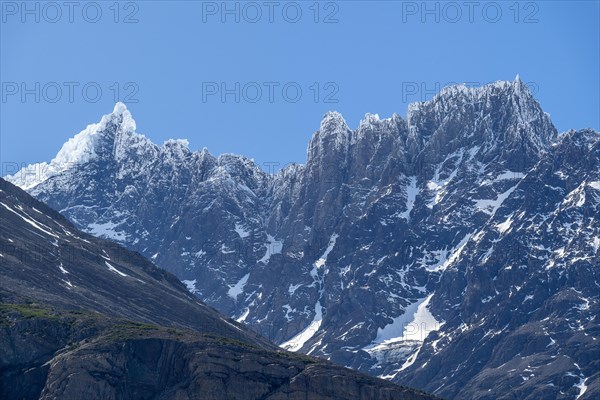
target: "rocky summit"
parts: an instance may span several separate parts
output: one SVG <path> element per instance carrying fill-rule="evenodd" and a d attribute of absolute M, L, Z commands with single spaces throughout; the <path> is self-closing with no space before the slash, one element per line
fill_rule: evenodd
<path fill-rule="evenodd" d="M 206 150 L 192 151 L 185 140 L 171 140 L 159 147 L 137 132 L 133 117 L 123 104 L 67 142 L 52 161 L 28 166 L 7 179 L 58 210 L 82 230 L 134 249 L 177 277 L 202 301 L 287 349 L 308 354 L 451 399 L 591 399 L 600 396 L 599 294 L 600 250 L 600 133 L 588 129 L 560 133 L 519 78 L 475 88 L 458 85 L 445 88 L 430 101 L 410 104 L 405 119 L 397 115 L 384 120 L 370 113 L 352 130 L 338 112 L 327 112 L 308 146 L 306 165 L 291 165 L 271 175 L 243 156 L 227 154 L 215 157 Z"/>
<path fill-rule="evenodd" d="M 369 399 L 428 400 L 434 397 L 310 357 L 281 350 L 242 325 L 221 315 L 201 302 L 173 275 L 156 267 L 141 256 L 112 243 L 81 232 L 59 214 L 6 181 L 0 179 L 0 359 L 0 399 L 227 399 Z"/>

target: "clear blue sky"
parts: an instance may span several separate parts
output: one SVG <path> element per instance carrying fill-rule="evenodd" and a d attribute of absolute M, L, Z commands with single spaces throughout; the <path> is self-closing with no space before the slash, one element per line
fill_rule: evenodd
<path fill-rule="evenodd" d="M 430 98 L 436 88 L 451 82 L 485 83 L 497 80 L 512 80 L 518 73 L 530 86 L 561 132 L 570 128 L 600 128 L 599 1 L 555 1 L 521 2 L 476 2 L 471 10 L 461 2 L 426 2 L 389 1 L 355 1 L 321 2 L 316 9 L 314 2 L 226 3 L 233 14 L 226 13 L 222 2 L 168 1 L 108 2 L 77 2 L 73 9 L 58 3 L 28 2 L 28 10 L 23 9 L 23 3 L 2 1 L 0 65 L 2 86 L 0 156 L 3 163 L 49 161 L 66 140 L 113 109 L 116 88 L 137 121 L 138 131 L 160 144 L 170 138 L 187 138 L 193 150 L 206 147 L 214 154 L 229 152 L 245 154 L 261 164 L 268 162 L 304 162 L 307 143 L 326 110 L 340 110 L 352 128 L 368 112 L 388 117 L 395 112 L 405 117 L 408 103 Z M 223 101 L 219 93 L 222 83 L 233 90 L 239 81 L 239 104 L 230 92 Z M 22 99 L 22 88 L 32 91 Z M 297 88 L 303 95 L 295 102 Z M 103 94 L 95 96 L 98 86 Z"/>

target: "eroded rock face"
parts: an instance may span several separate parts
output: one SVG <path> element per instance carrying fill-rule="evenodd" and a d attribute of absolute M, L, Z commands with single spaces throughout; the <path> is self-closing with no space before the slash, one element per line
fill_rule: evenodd
<path fill-rule="evenodd" d="M 433 397 L 312 358 L 281 351 L 275 352 L 216 335 L 205 335 L 196 331 L 162 327 L 106 317 L 101 314 L 63 311 L 31 304 L 4 304 L 0 305 L 0 396 L 7 399 L 181 399 L 378 399 L 428 400 Z"/>
<path fill-rule="evenodd" d="M 259 399 L 317 398 L 328 399 L 433 399 L 433 397 L 346 369 L 315 358 L 290 353 L 278 348 L 242 325 L 219 314 L 199 301 L 171 274 L 153 265 L 138 254 L 79 231 L 62 216 L 16 187 L 0 178 L 0 345 L 0 398 L 5 399 Z"/>
<path fill-rule="evenodd" d="M 34 166 L 10 178 L 66 215 L 83 229 L 119 242 L 153 259 L 158 265 L 177 274 L 200 299 L 287 348 L 322 357 L 379 376 L 421 387 L 448 397 L 537 396 L 538 390 L 571 399 L 584 398 L 600 384 L 593 364 L 580 357 L 567 345 L 585 331 L 587 352 L 597 353 L 596 339 L 598 295 L 592 290 L 597 279 L 600 229 L 598 225 L 598 132 L 587 130 L 559 135 L 547 115 L 519 79 L 512 82 L 499 82 L 479 88 L 453 87 L 443 90 L 430 101 L 411 105 L 405 119 L 395 115 L 385 120 L 370 114 L 353 131 L 338 112 L 327 113 L 309 143 L 306 165 L 292 165 L 272 176 L 241 155 L 211 156 L 207 151 L 191 152 L 183 141 L 170 141 L 159 147 L 134 132 L 131 115 L 120 105 L 95 128 L 78 138 L 91 150 L 77 157 L 77 168 L 63 168 L 63 155 L 49 166 L 50 173 L 27 176 Z M 495 362 L 498 351 L 518 357 L 520 347 L 512 340 L 501 340 L 558 314 L 560 330 L 541 324 L 535 340 L 556 341 L 556 347 L 533 347 L 540 357 L 566 357 L 570 363 L 553 363 L 553 376 L 526 371 L 529 367 L 508 368 Z M 574 301 L 559 313 L 550 302 L 573 289 Z M 497 393 L 493 377 L 510 377 Z M 473 353 L 467 368 L 464 364 L 465 353 Z M 555 378 L 562 384 L 545 385 Z M 565 329 L 562 335 L 548 333 Z"/>
<path fill-rule="evenodd" d="M 432 298 L 432 311 L 444 316 L 445 323 L 438 332 L 426 339 L 416 362 L 398 375 L 397 380 L 429 390 L 444 385 L 437 392 L 448 398 L 519 399 L 553 398 L 570 399 L 595 398 L 600 393 L 599 372 L 600 347 L 597 340 L 600 330 L 596 316 L 599 312 L 600 224 L 600 140 L 599 133 L 589 130 L 567 132 L 515 187 L 511 194 L 488 222 L 467 242 L 461 255 L 441 277 L 440 287 Z M 462 378 L 448 382 L 446 360 L 460 360 Z M 494 393 L 486 393 L 485 388 L 493 389 Z"/>

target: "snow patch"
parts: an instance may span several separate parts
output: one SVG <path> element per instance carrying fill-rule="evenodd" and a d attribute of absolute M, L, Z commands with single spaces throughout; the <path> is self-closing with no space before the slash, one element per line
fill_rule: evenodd
<path fill-rule="evenodd" d="M 482 185 L 486 185 L 495 182 L 514 179 L 521 179 L 526 175 L 520 172 L 515 172 L 508 170 L 501 173 L 492 180 L 487 180 L 482 183 Z"/>
<path fill-rule="evenodd" d="M 496 225 L 497 228 L 500 233 L 503 234 L 509 230 L 513 222 L 512 217 L 512 213 L 505 221 Z"/>
<path fill-rule="evenodd" d="M 302 284 L 298 284 L 296 285 L 290 284 L 288 291 L 290 295 L 294 294 L 297 289 L 302 286 L 304 285 Z"/>
<path fill-rule="evenodd" d="M 408 306 L 403 314 L 393 319 L 392 323 L 378 329 L 377 335 L 375 341 L 368 348 L 373 348 L 379 345 L 384 345 L 400 341 L 405 341 L 409 340 L 416 341 L 423 341 L 428 336 L 430 332 L 438 330 L 442 324 L 436 320 L 429 310 L 428 306 L 433 294 L 427 296 Z"/>
<path fill-rule="evenodd" d="M 116 229 L 118 225 L 112 222 L 106 222 L 104 223 L 93 223 L 89 224 L 87 228 L 87 232 L 95 236 L 113 240 L 123 242 L 127 239 L 126 235 L 122 232 L 117 231 Z"/>
<path fill-rule="evenodd" d="M 282 307 L 285 309 L 286 313 L 284 316 L 288 322 L 292 321 L 293 319 L 293 318 L 289 316 L 290 312 L 294 311 L 289 304 L 287 304 Z"/>
<path fill-rule="evenodd" d="M 240 236 L 239 237 L 243 239 L 244 238 L 248 237 L 250 234 L 250 232 L 244 228 L 245 227 L 241 224 L 236 223 L 235 228 L 236 233 Z"/>
<path fill-rule="evenodd" d="M 220 249 L 221 253 L 226 254 L 231 254 L 236 252 L 236 250 L 231 250 L 224 244 L 222 244 Z"/>
<path fill-rule="evenodd" d="M 580 398 L 586 391 L 587 389 L 587 385 L 585 384 L 586 380 L 586 378 L 582 377 L 580 377 L 580 381 L 577 384 L 573 385 L 579 389 L 579 393 L 576 398 L 576 400 Z"/>
<path fill-rule="evenodd" d="M 228 294 L 233 300 L 237 299 L 238 295 L 242 293 L 245 286 L 248 280 L 250 274 L 246 274 L 234 285 L 229 286 Z"/>
<path fill-rule="evenodd" d="M 289 340 L 279 346 L 287 350 L 295 352 L 300 350 L 308 340 L 314 336 L 314 335 L 319 329 L 322 322 L 322 308 L 320 300 L 315 304 L 315 315 L 313 319 L 309 325 L 305 329 L 295 336 Z"/>
<path fill-rule="evenodd" d="M 335 245 L 336 241 L 339 236 L 340 235 L 338 235 L 334 233 L 331 237 L 327 248 L 323 254 L 315 263 L 315 267 L 318 268 L 322 267 L 326 262 L 327 258 L 329 254 L 333 249 Z"/>
<path fill-rule="evenodd" d="M 438 251 L 440 257 L 437 263 L 433 265 L 423 265 L 429 271 L 443 271 L 445 270 L 458 259 L 464 249 L 472 234 L 467 234 L 457 245 L 457 246 L 448 252 L 447 250 L 442 250 Z"/>
<path fill-rule="evenodd" d="M 406 206 L 406 210 L 400 214 L 399 213 L 400 217 L 409 220 L 411 212 L 414 206 L 417 194 L 419 193 L 417 186 L 417 177 L 411 177 L 408 186 L 406 186 L 406 195 L 407 199 Z"/>
<path fill-rule="evenodd" d="M 245 321 L 248 316 L 250 312 L 250 309 L 248 308 L 246 308 L 244 312 L 241 316 L 236 319 L 237 322 L 241 323 Z"/>
<path fill-rule="evenodd" d="M 280 254 L 282 250 L 283 246 L 283 241 L 276 240 L 273 236 L 267 235 L 266 251 L 264 255 L 258 262 L 263 262 L 261 263 L 267 264 L 271 256 L 275 254 Z"/>
<path fill-rule="evenodd" d="M 313 267 L 310 274 L 313 278 L 313 284 L 319 286 L 319 298 L 316 303 L 314 309 L 315 314 L 313 319 L 305 329 L 289 340 L 281 344 L 280 347 L 290 351 L 299 351 L 305 344 L 308 340 L 312 338 L 319 329 L 322 322 L 322 312 L 323 308 L 321 302 L 323 295 L 323 277 L 319 275 L 319 270 L 326 264 L 328 256 L 333 249 L 339 235 L 335 233 L 330 237 L 328 246 L 320 258 L 314 262 Z M 318 346 L 316 345 L 308 352 L 310 353 Z"/>
<path fill-rule="evenodd" d="M 190 293 L 195 294 L 199 292 L 196 288 L 195 286 L 196 284 L 196 279 L 192 280 L 182 280 L 182 282 L 187 288 Z"/>
<path fill-rule="evenodd" d="M 598 251 L 600 248 L 600 237 L 594 237 L 592 240 L 592 245 L 594 248 L 595 252 L 599 252 Z"/>
<path fill-rule="evenodd" d="M 514 191 L 518 185 L 515 185 L 504 192 L 498 195 L 498 196 L 495 200 L 485 199 L 475 201 L 475 207 L 493 217 L 497 211 L 503 203 L 510 195 Z"/>
<path fill-rule="evenodd" d="M 422 347 L 423 346 L 419 346 L 415 353 L 409 357 L 409 358 L 402 366 L 397 372 L 394 376 L 399 372 L 406 369 L 407 368 L 414 364 L 419 354 Z"/>
<path fill-rule="evenodd" d="M 208 254 L 205 252 L 207 251 L 201 250 L 195 253 L 194 254 L 195 257 L 200 258 L 204 255 Z"/>
<path fill-rule="evenodd" d="M 111 272 L 117 273 L 119 275 L 123 277 L 127 277 L 128 275 L 120 271 L 113 266 L 109 263 L 106 261 L 105 260 L 105 264 Z"/>
<path fill-rule="evenodd" d="M 586 200 L 586 194 L 584 188 L 585 183 L 583 183 L 570 192 L 565 198 L 561 204 L 567 207 L 581 207 L 585 204 Z"/>
<path fill-rule="evenodd" d="M 461 150 L 448 155 L 443 162 L 438 165 L 431 180 L 427 182 L 426 188 L 435 194 L 433 198 L 426 206 L 431 209 L 442 201 L 447 192 L 447 186 L 456 176 L 464 157 L 464 150 Z M 450 160 L 457 157 L 457 161 L 454 164 L 455 168 L 446 179 L 440 180 L 439 176 L 441 168 Z"/>

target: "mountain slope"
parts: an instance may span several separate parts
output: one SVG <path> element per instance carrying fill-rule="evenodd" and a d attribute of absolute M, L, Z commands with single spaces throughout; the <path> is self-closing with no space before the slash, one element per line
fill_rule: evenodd
<path fill-rule="evenodd" d="M 81 232 L 59 214 L 6 181 L 0 179 L 0 392 L 1 398 L 38 399 L 99 399 L 103 398 L 148 399 L 186 398 L 193 399 L 282 399 L 286 398 L 361 399 L 428 399 L 433 397 L 311 358 L 284 352 L 249 330 L 201 303 L 172 275 L 155 267 L 141 256 L 114 244 Z"/>
<path fill-rule="evenodd" d="M 306 165 L 291 165 L 271 176 L 243 156 L 225 155 L 214 157 L 206 151 L 191 152 L 184 141 L 170 141 L 158 147 L 137 133 L 130 113 L 120 104 L 96 126 L 81 133 L 74 142 L 92 143 L 93 151 L 70 152 L 73 163 L 65 163 L 61 154 L 47 167 L 32 166 L 9 178 L 63 213 L 85 231 L 118 241 L 153 259 L 160 266 L 175 273 L 202 300 L 287 348 L 318 356 L 376 375 L 416 385 L 452 398 L 466 391 L 472 399 L 506 393 L 525 399 L 547 383 L 525 379 L 525 366 L 515 369 L 522 382 L 511 381 L 511 390 L 494 391 L 494 381 L 475 378 L 493 357 L 488 348 L 481 352 L 470 368 L 463 368 L 465 345 L 452 350 L 441 365 L 428 363 L 438 347 L 427 350 L 438 335 L 468 336 L 461 321 L 477 319 L 485 308 L 510 314 L 539 291 L 550 293 L 576 287 L 573 280 L 586 279 L 593 283 L 598 272 L 596 245 L 566 251 L 572 235 L 582 232 L 576 227 L 555 229 L 541 242 L 533 226 L 563 202 L 589 206 L 594 201 L 597 164 L 592 163 L 598 132 L 558 134 L 548 116 L 518 78 L 512 82 L 498 82 L 479 88 L 447 87 L 429 101 L 410 105 L 405 119 L 395 115 L 385 120 L 369 113 L 353 131 L 338 112 L 327 112 L 308 145 Z M 535 267 L 507 269 L 518 280 L 531 279 L 532 284 L 515 296 L 478 281 L 484 277 L 497 281 L 515 251 L 523 259 L 542 257 L 540 248 L 556 251 L 552 257 L 559 264 L 584 263 L 587 275 L 570 279 L 542 280 Z M 560 168 L 566 161 L 557 152 L 560 147 L 591 162 L 563 172 L 559 186 L 553 174 L 537 172 L 544 164 Z M 568 398 L 577 398 L 579 381 L 569 378 L 545 389 Z M 585 239 L 594 243 L 600 238 L 597 213 L 589 208 Z M 588 370 L 596 364 L 586 361 L 585 383 L 589 394 L 598 380 Z M 478 262 L 488 265 L 490 269 L 474 268 L 464 259 L 481 252 Z M 528 318 L 521 318 L 505 329 L 513 333 L 524 327 Z M 573 373 L 566 364 L 553 367 L 555 377 Z M 591 320 L 584 333 L 596 338 L 597 321 Z M 489 317 L 480 328 L 490 333 L 498 329 Z M 579 148 L 568 138 L 586 137 L 588 147 Z M 579 334 L 575 331 L 564 332 L 565 344 Z M 480 295 L 463 304 L 465 292 Z M 591 318 L 591 310 L 581 310 L 580 318 Z M 550 316 L 548 309 L 538 316 L 542 319 Z M 552 245 L 565 242 L 565 251 Z M 594 340 L 588 351 L 598 351 Z M 591 308 L 598 296 L 589 296 Z"/>
<path fill-rule="evenodd" d="M 600 135 L 592 130 L 569 131 L 563 135 L 544 158 L 521 180 L 488 222 L 466 242 L 463 251 L 455 258 L 441 278 L 440 287 L 432 298 L 430 310 L 433 314 L 443 316 L 445 323 L 439 330 L 427 338 L 411 366 L 399 373 L 396 380 L 430 390 L 451 398 L 479 398 L 483 399 L 596 398 L 600 392 L 600 348 L 598 341 L 600 326 L 597 320 L 600 310 L 600 219 Z M 445 366 L 448 359 L 459 359 L 463 378 L 448 380 L 451 369 Z"/>

